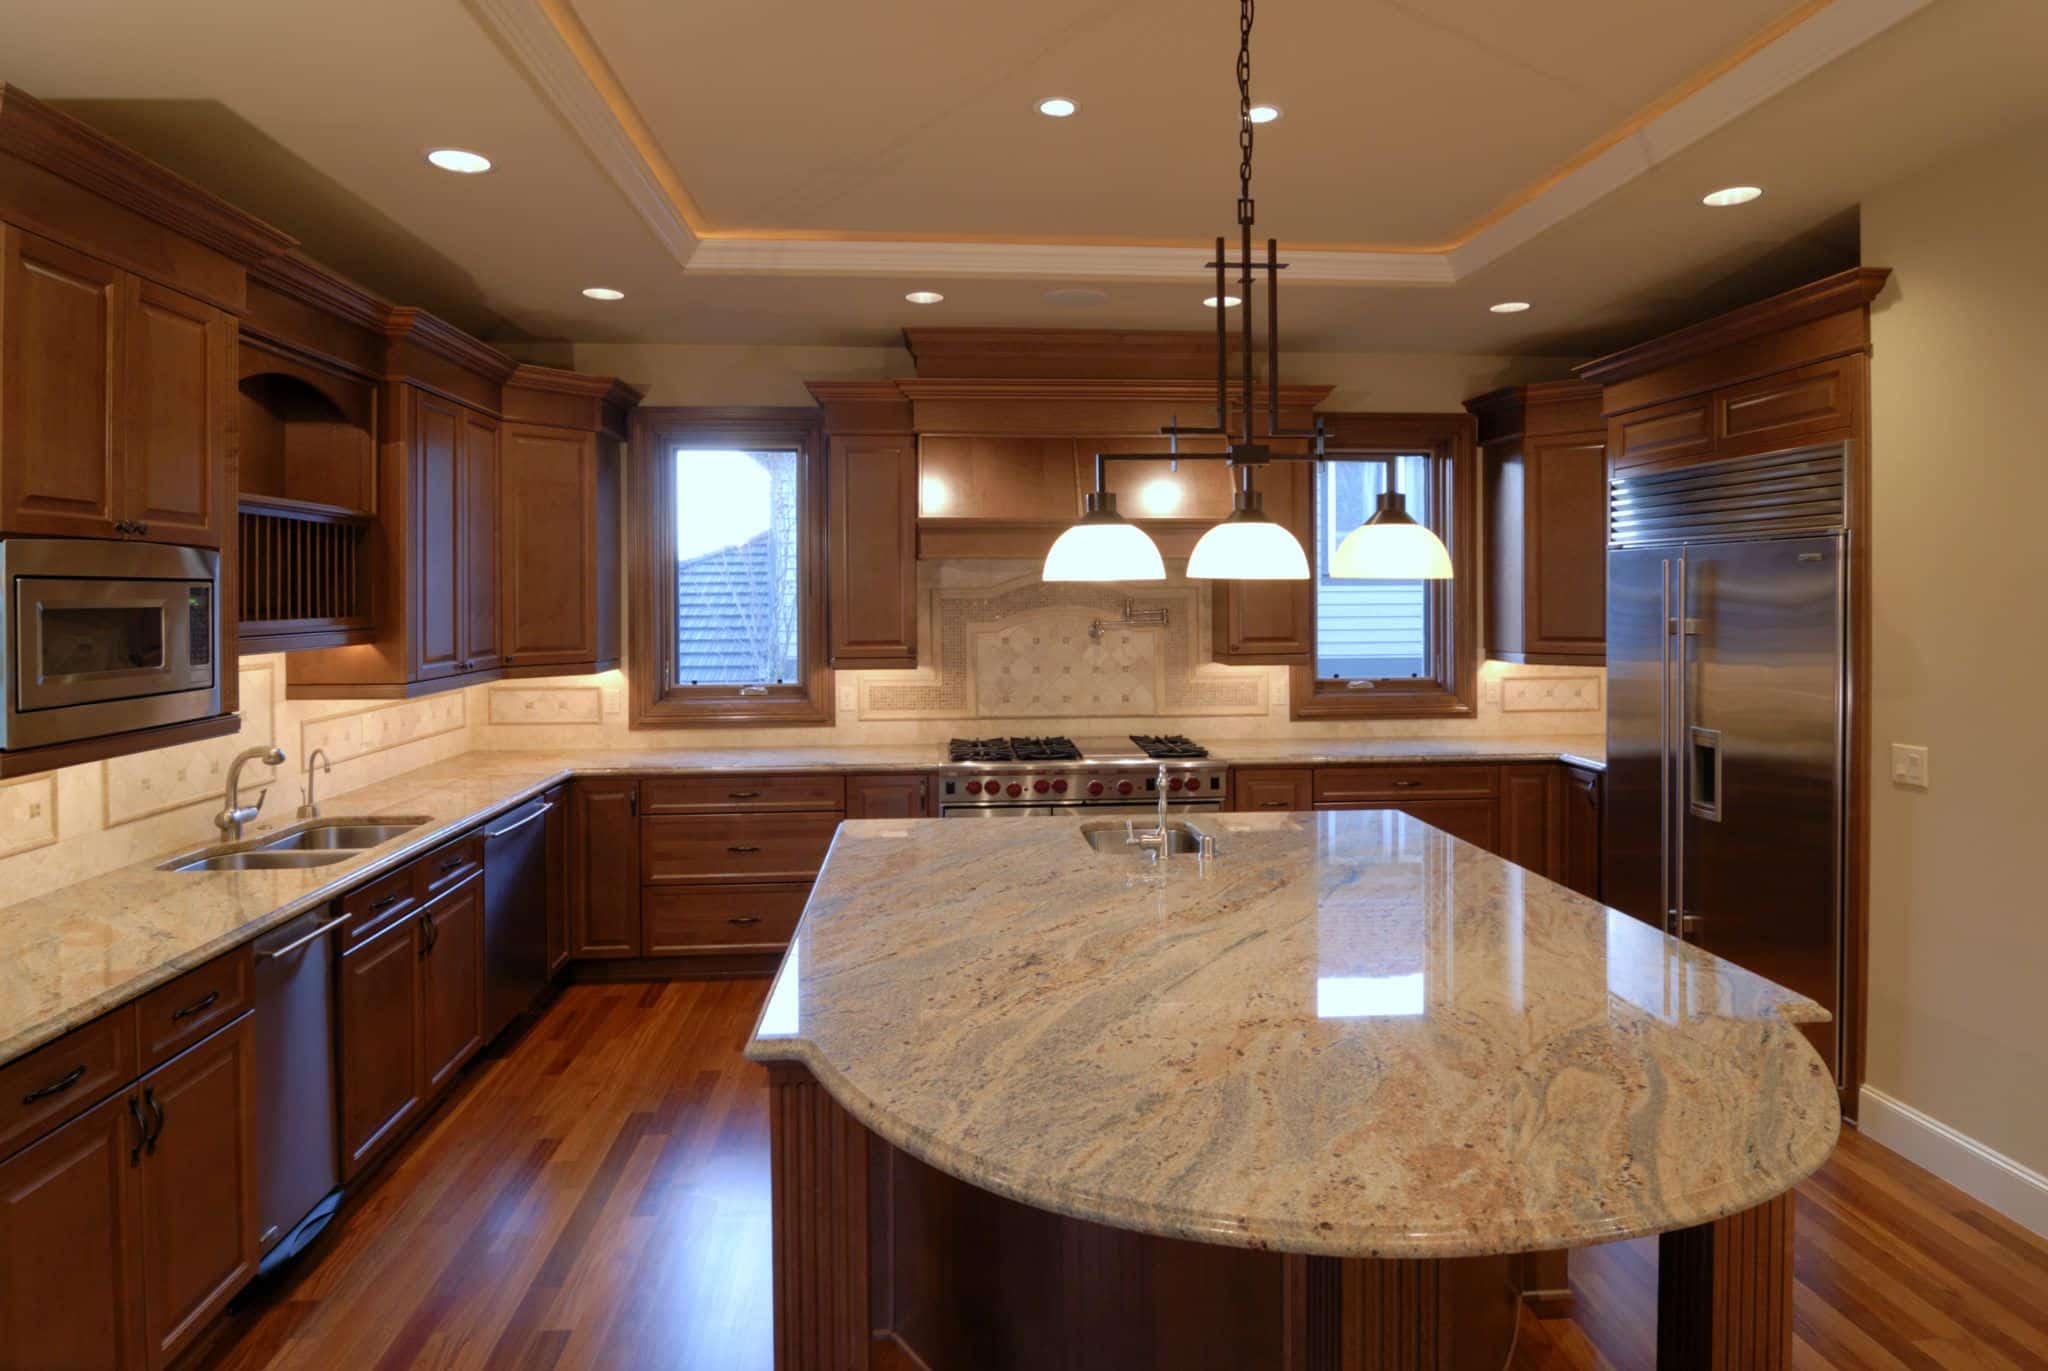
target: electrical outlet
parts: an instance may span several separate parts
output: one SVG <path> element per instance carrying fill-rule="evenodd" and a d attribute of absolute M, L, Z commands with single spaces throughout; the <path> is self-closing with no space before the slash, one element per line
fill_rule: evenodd
<path fill-rule="evenodd" d="M 852 712 L 857 709 L 857 686 L 851 683 L 840 683 L 837 690 L 837 707 L 839 711 Z"/>
<path fill-rule="evenodd" d="M 602 704 L 603 714 L 607 717 L 619 717 L 624 711 L 623 691 L 618 686 L 605 686 L 602 691 Z"/>
<path fill-rule="evenodd" d="M 1502 693 L 1502 685 L 1499 677 L 1491 676 L 1482 676 L 1480 684 L 1481 700 L 1484 704 L 1497 706 L 1501 703 Z"/>
<path fill-rule="evenodd" d="M 1924 789 L 1929 787 L 1929 755 L 1927 747 L 1893 743 L 1891 747 L 1890 775 L 1893 783 L 1902 786 Z"/>

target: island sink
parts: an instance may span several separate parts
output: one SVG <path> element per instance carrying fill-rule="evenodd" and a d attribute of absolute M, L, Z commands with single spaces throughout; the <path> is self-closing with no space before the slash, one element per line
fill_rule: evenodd
<path fill-rule="evenodd" d="M 1080 831 L 1082 836 L 1095 851 L 1136 855 L 1158 850 L 1152 845 L 1142 845 L 1133 841 L 1134 836 L 1153 833 L 1152 828 L 1138 829 L 1133 824 L 1105 821 L 1082 824 Z M 1184 822 L 1167 823 L 1165 850 L 1169 855 L 1202 853 L 1205 835 L 1192 825 Z M 1210 855 L 1215 853 L 1212 845 Z"/>

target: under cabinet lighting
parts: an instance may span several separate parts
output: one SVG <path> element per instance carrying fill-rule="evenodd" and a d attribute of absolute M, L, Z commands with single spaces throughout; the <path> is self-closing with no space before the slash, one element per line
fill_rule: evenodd
<path fill-rule="evenodd" d="M 624 293 L 616 289 L 605 287 L 589 287 L 582 290 L 584 296 L 594 300 L 607 301 L 616 301 L 624 298 Z"/>
<path fill-rule="evenodd" d="M 493 163 L 486 157 L 470 150 L 450 148 L 429 150 L 427 160 L 437 168 L 459 174 L 479 174 L 490 171 Z"/>
<path fill-rule="evenodd" d="M 1498 314 L 1513 314 L 1527 311 L 1532 307 L 1529 301 L 1504 301 L 1491 305 L 1489 311 Z"/>
<path fill-rule="evenodd" d="M 1067 118 L 1079 111 L 1076 101 L 1062 97 L 1051 97 L 1038 101 L 1036 108 L 1040 114 L 1053 118 Z"/>
<path fill-rule="evenodd" d="M 942 302 L 945 298 L 943 294 L 935 291 L 925 290 L 908 292 L 905 297 L 906 301 L 919 305 L 932 305 Z"/>
<path fill-rule="evenodd" d="M 1728 207 L 1742 205 L 1758 199 L 1763 193 L 1761 188 L 1753 186 L 1732 186 L 1712 191 L 1703 197 L 1702 203 L 1711 207 Z"/>

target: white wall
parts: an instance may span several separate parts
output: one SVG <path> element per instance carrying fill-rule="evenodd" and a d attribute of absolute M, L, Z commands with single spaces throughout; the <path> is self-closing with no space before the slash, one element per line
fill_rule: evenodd
<path fill-rule="evenodd" d="M 2048 537 L 2048 460 L 2041 451 L 2048 431 L 2048 272 L 2041 237 L 2048 220 L 2048 177 L 2040 173 L 2047 121 L 1915 174 L 1868 198 L 1862 210 L 1863 261 L 1895 272 L 1873 309 L 1872 434 L 1872 813 L 1869 1086 L 2035 1172 L 2048 1171 L 2048 909 L 2040 863 L 2048 846 L 2048 728 L 2030 690 L 2048 680 Z M 1929 746 L 1931 786 L 1922 792 L 1888 782 L 1891 742 Z M 1911 1148 L 1896 1111 L 1879 1110 L 1874 1126 Z"/>

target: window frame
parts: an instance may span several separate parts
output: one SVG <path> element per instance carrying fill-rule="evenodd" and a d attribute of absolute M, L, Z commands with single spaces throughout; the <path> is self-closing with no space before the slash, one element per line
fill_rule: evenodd
<path fill-rule="evenodd" d="M 827 471 L 819 410 L 811 407 L 641 407 L 634 412 L 629 432 L 627 520 L 630 621 L 626 667 L 630 728 L 829 726 L 834 720 L 833 672 L 827 663 L 825 588 L 827 548 Z M 678 447 L 795 451 L 799 463 L 798 614 L 799 681 L 789 685 L 674 685 L 668 663 L 675 661 L 675 464 L 668 456 Z"/>
<path fill-rule="evenodd" d="M 1315 599 L 1320 593 L 1320 569 L 1312 566 L 1309 661 L 1290 668 L 1290 716 L 1293 720 L 1470 718 L 1477 715 L 1480 552 L 1478 542 L 1478 467 L 1475 422 L 1469 414 L 1356 414 L 1330 417 L 1324 460 L 1377 459 L 1399 455 L 1424 455 L 1431 458 L 1431 509 L 1439 514 L 1432 526 L 1444 540 L 1453 562 L 1453 578 L 1426 586 L 1429 672 L 1417 678 L 1382 678 L 1366 689 L 1323 680 L 1315 672 L 1320 645 Z M 1311 538 L 1323 514 L 1319 470 L 1310 493 Z"/>

